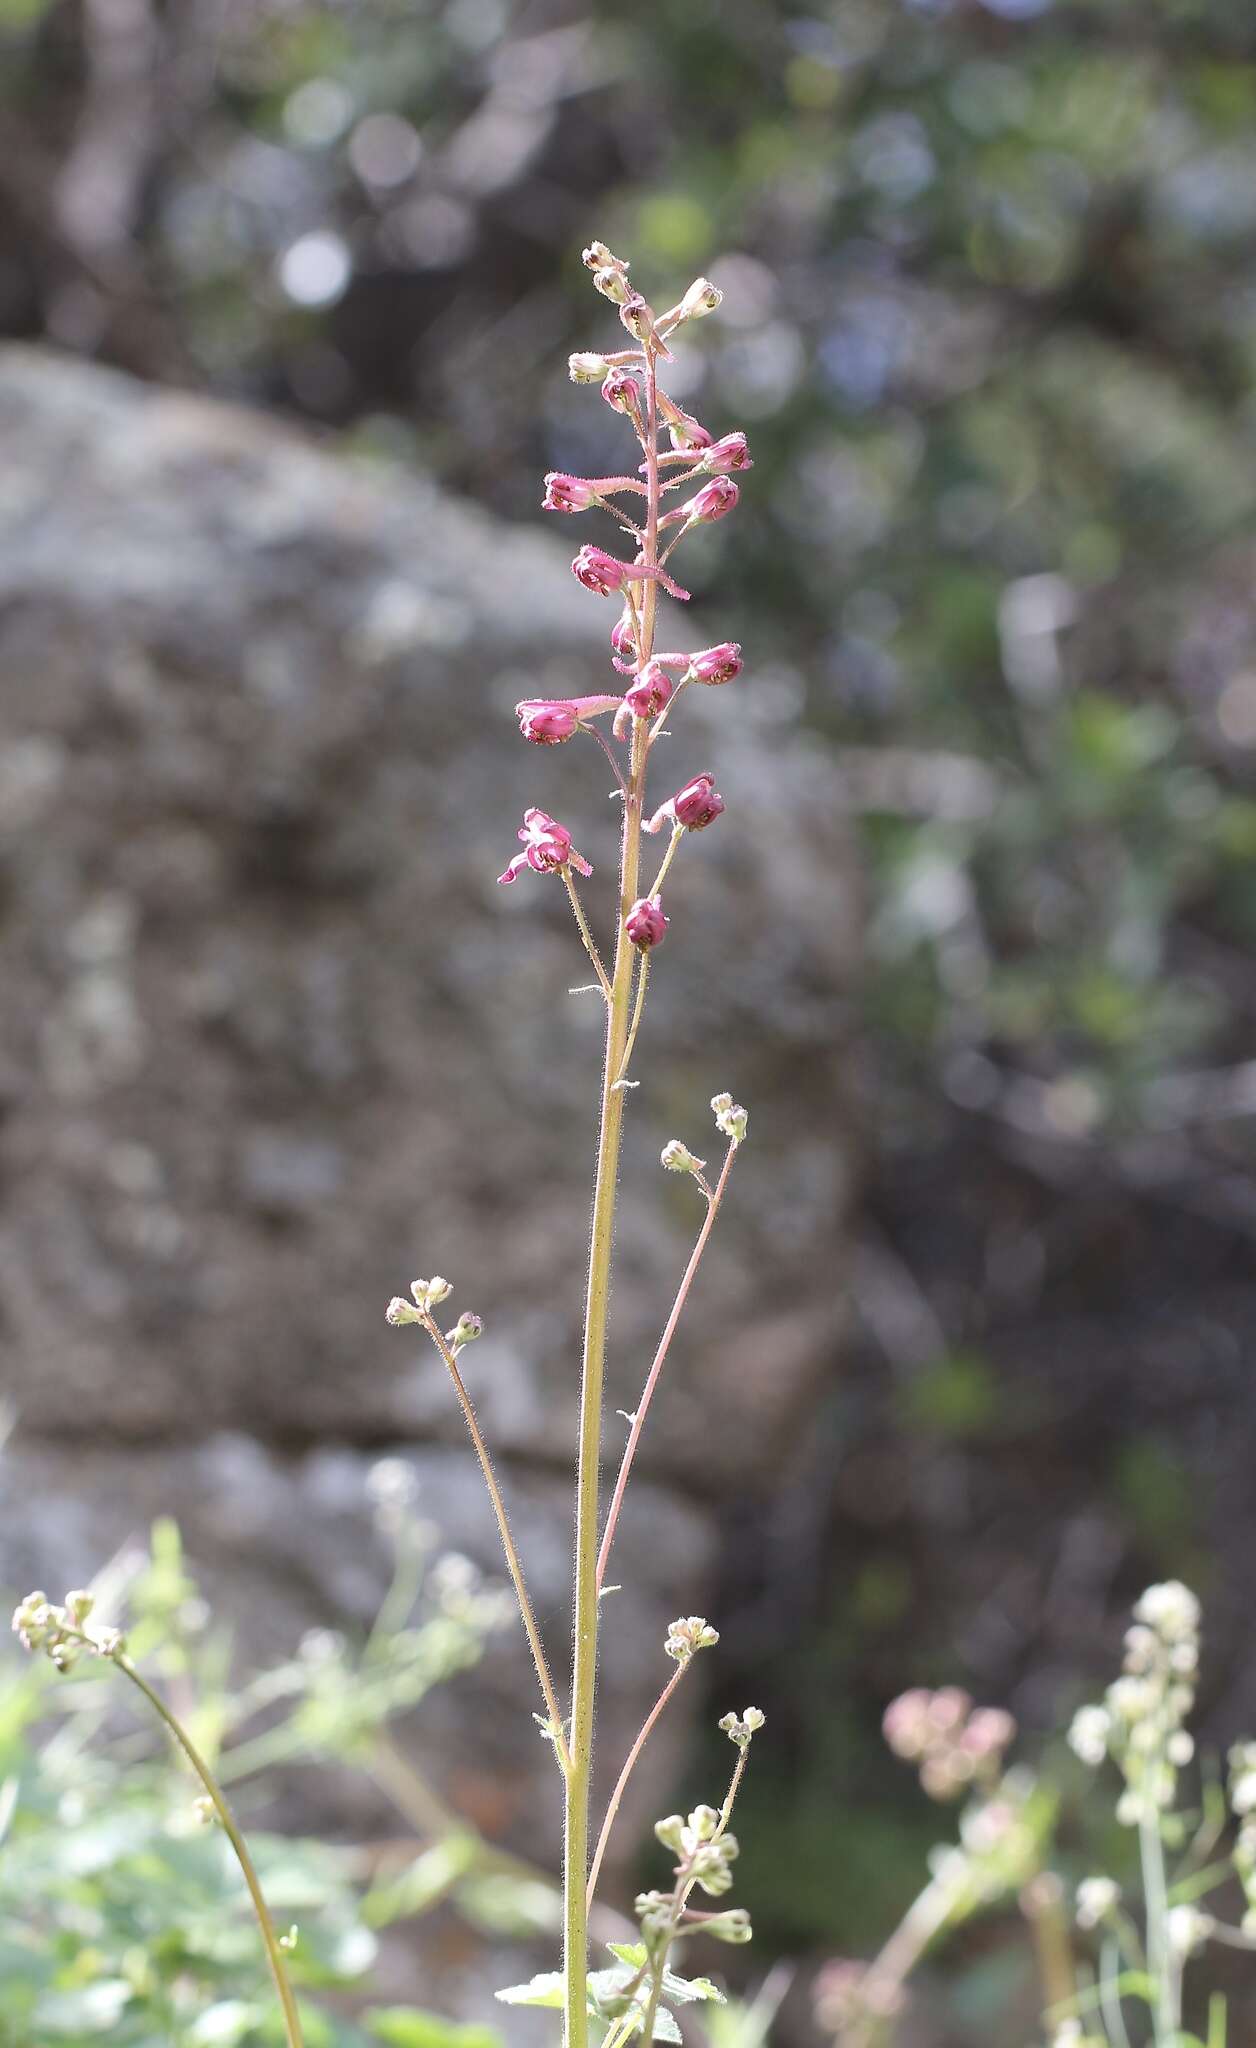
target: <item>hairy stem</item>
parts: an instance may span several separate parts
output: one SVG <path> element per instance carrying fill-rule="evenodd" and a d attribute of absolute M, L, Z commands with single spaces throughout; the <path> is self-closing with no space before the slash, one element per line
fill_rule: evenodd
<path fill-rule="evenodd" d="M 598 1878 L 608 1842 L 628 1781 L 650 1735 L 678 1686 L 691 1660 L 687 1658 L 678 1664 L 650 1711 L 630 1750 L 610 1799 L 591 1865 L 587 1890 L 588 1907 L 592 1910 Z"/>
<path fill-rule="evenodd" d="M 599 1589 L 597 1579 L 599 1482 L 605 1355 L 616 1192 L 625 1092 L 615 1086 L 626 1048 L 635 949 L 623 926 L 637 891 L 648 745 L 643 721 L 636 724 L 622 830 L 618 929 L 607 1018 L 584 1334 L 576 1500 L 572 1712 L 565 1808 L 564 1877 L 565 2048 L 587 2048 L 587 1895 L 589 1816 L 597 1655 Z M 644 448 L 647 466 L 648 512 L 643 554 L 647 566 L 656 562 L 658 529 L 657 378 L 653 350 L 646 348 L 647 415 Z M 649 658 L 653 644 L 656 597 L 654 578 L 646 578 L 637 638 L 638 671 Z"/>
<path fill-rule="evenodd" d="M 443 1360 L 450 1375 L 478 1459 L 496 1519 L 509 1572 L 512 1579 L 552 1731 L 555 1754 L 564 1773 L 569 1769 L 570 1761 L 560 1709 L 522 1569 L 494 1468 L 468 1393 L 457 1366 L 455 1355 L 429 1312 L 423 1312 L 422 1321 Z"/>
<path fill-rule="evenodd" d="M 601 1590 L 631 1469 L 652 1399 L 672 1340 L 721 1204 L 738 1146 L 735 1141 L 730 1143 L 716 1186 L 709 1199 L 707 1212 L 676 1296 L 631 1425 L 608 1513 L 597 1564 L 597 1588 Z"/>
<path fill-rule="evenodd" d="M 668 1931 L 658 1945 L 651 1960 L 651 1983 L 642 2034 L 643 2042 L 652 2043 L 666 1965 L 672 1935 L 679 1924 L 696 1881 L 682 1870 L 676 1886 Z M 748 1763 L 749 1743 L 741 1748 L 711 1841 L 718 1841 L 728 1829 L 739 1788 Z"/>
<path fill-rule="evenodd" d="M 176 1741 L 204 1787 L 230 1843 L 246 1883 L 281 2006 L 289 2048 L 304 2048 L 300 2017 L 277 1933 L 252 1858 L 224 1795 L 208 1765 L 174 1714 L 126 1655 L 118 1654 L 112 1660 L 140 1691 Z"/>
<path fill-rule="evenodd" d="M 594 968 L 604 996 L 609 1000 L 611 993 L 611 987 L 597 947 L 590 931 L 569 864 L 564 866 L 561 872 L 573 910 L 579 932 L 587 954 Z"/>

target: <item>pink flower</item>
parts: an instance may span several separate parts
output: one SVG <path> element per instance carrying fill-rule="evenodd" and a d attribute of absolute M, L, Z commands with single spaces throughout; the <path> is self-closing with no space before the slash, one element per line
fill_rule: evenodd
<path fill-rule="evenodd" d="M 515 708 L 523 738 L 538 744 L 558 744 L 572 737 L 584 720 L 616 708 L 621 700 L 613 696 L 588 696 L 570 699 L 548 700 L 522 700 Z"/>
<path fill-rule="evenodd" d="M 572 571 L 583 586 L 598 595 L 606 596 L 620 590 L 629 582 L 650 579 L 658 580 L 673 597 L 687 602 L 689 593 L 681 589 L 661 567 L 639 563 L 627 563 L 599 548 L 586 544 L 572 562 Z M 710 488 L 717 482 L 727 482 L 727 479 L 714 479 Z"/>
<path fill-rule="evenodd" d="M 669 921 L 662 910 L 660 897 L 656 896 L 652 898 L 640 898 L 632 905 L 625 919 L 625 931 L 630 941 L 639 948 L 648 949 L 660 943 L 664 937 Z"/>
<path fill-rule="evenodd" d="M 636 675 L 636 640 L 631 613 L 626 608 L 611 632 L 612 665 L 622 674 Z"/>
<path fill-rule="evenodd" d="M 689 658 L 688 679 L 712 685 L 722 684 L 731 680 L 741 671 L 742 663 L 740 643 L 727 642 L 696 652 Z"/>
<path fill-rule="evenodd" d="M 642 344 L 652 343 L 658 355 L 669 362 L 675 359 L 657 329 L 654 313 L 642 294 L 633 290 L 620 306 L 620 316 L 622 324 Z"/>
<path fill-rule="evenodd" d="M 603 398 L 612 408 L 628 416 L 637 425 L 641 419 L 641 384 L 627 369 L 616 367 L 609 371 L 601 387 Z"/>
<path fill-rule="evenodd" d="M 672 680 L 657 660 L 651 660 L 642 670 L 636 682 L 628 689 L 623 699 L 624 704 L 637 718 L 652 718 L 662 711 L 672 696 L 674 688 Z"/>
<path fill-rule="evenodd" d="M 724 800 L 715 787 L 713 776 L 707 771 L 693 778 L 671 798 L 672 811 L 677 823 L 692 831 L 704 829 L 724 811 Z"/>
<path fill-rule="evenodd" d="M 704 485 L 680 509 L 685 516 L 688 525 L 713 522 L 724 517 L 736 507 L 739 499 L 739 488 L 731 476 L 717 475 Z"/>
<path fill-rule="evenodd" d="M 546 475 L 543 509 L 567 513 L 582 512 L 597 502 L 597 494 L 591 482 L 565 473 L 551 472 Z"/>
<path fill-rule="evenodd" d="M 500 884 L 511 884 L 525 866 L 540 874 L 559 872 L 569 866 L 584 876 L 592 872 L 590 865 L 573 847 L 570 832 L 550 816 L 536 807 L 525 810 L 523 824 L 517 834 L 525 849 L 515 856 L 497 879 Z"/>
<path fill-rule="evenodd" d="M 680 826 L 690 831 L 702 830 L 712 822 L 725 810 L 724 800 L 715 788 L 714 777 L 708 772 L 703 772 L 692 779 L 663 804 L 644 825 L 643 830 L 656 834 L 666 822 Z"/>
<path fill-rule="evenodd" d="M 712 445 L 713 437 L 699 422 L 674 403 L 665 393 L 659 392 L 658 397 L 659 409 L 668 426 L 673 448 L 677 450 L 700 450 Z"/>
<path fill-rule="evenodd" d="M 746 435 L 741 430 L 725 435 L 705 449 L 700 459 L 702 469 L 712 473 L 722 473 L 750 468 L 754 465 L 748 453 Z"/>
<path fill-rule="evenodd" d="M 572 563 L 572 572 L 584 587 L 596 594 L 606 596 L 624 587 L 628 565 L 604 550 L 590 545 L 584 545 Z"/>

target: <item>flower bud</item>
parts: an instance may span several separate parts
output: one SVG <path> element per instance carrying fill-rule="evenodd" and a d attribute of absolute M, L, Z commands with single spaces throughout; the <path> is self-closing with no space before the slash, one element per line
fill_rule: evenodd
<path fill-rule="evenodd" d="M 421 1322 L 422 1318 L 418 1309 L 401 1297 L 395 1297 L 389 1302 L 386 1312 L 386 1321 L 392 1326 L 397 1327 Z"/>
<path fill-rule="evenodd" d="M 595 288 L 604 296 L 616 304 L 623 305 L 631 298 L 632 292 L 622 269 L 608 265 L 595 271 L 593 278 Z"/>
<path fill-rule="evenodd" d="M 604 550 L 585 544 L 571 564 L 572 572 L 584 587 L 597 595 L 606 596 L 623 588 L 626 579 L 624 572 L 627 565 Z"/>
<path fill-rule="evenodd" d="M 730 433 L 713 442 L 703 452 L 700 458 L 701 468 L 712 474 L 723 473 L 735 470 L 744 470 L 754 466 L 748 452 L 746 434 L 739 430 Z"/>
<path fill-rule="evenodd" d="M 642 418 L 641 406 L 642 390 L 640 382 L 629 370 L 619 367 L 613 367 L 608 372 L 602 384 L 601 393 L 605 401 L 611 408 L 628 416 L 638 426 Z"/>
<path fill-rule="evenodd" d="M 68 1616 L 75 1625 L 81 1627 L 87 1620 L 95 1607 L 95 1596 L 89 1591 L 76 1589 L 66 1594 L 64 1604 Z"/>
<path fill-rule="evenodd" d="M 717 309 L 722 302 L 723 293 L 707 278 L 699 278 L 692 283 L 682 298 L 679 317 L 683 320 L 704 317 Z"/>
<path fill-rule="evenodd" d="M 642 670 L 637 680 L 626 692 L 623 701 L 635 717 L 646 719 L 654 717 L 663 710 L 673 694 L 674 684 L 658 661 L 650 661 Z"/>
<path fill-rule="evenodd" d="M 551 745 L 564 742 L 572 737 L 578 728 L 580 720 L 568 704 L 556 702 L 525 702 L 516 707 L 522 737 L 536 744 Z"/>
<path fill-rule="evenodd" d="M 712 685 L 720 685 L 732 680 L 742 669 L 741 644 L 728 642 L 696 652 L 691 657 L 686 679 Z"/>
<path fill-rule="evenodd" d="M 585 267 L 595 272 L 604 268 L 612 268 L 625 271 L 629 266 L 617 258 L 605 243 L 595 240 L 582 250 L 581 260 Z"/>
<path fill-rule="evenodd" d="M 678 1855 L 682 1853 L 682 1842 L 685 1824 L 682 1815 L 674 1814 L 656 1822 L 654 1832 L 661 1845 Z"/>
<path fill-rule="evenodd" d="M 711 1106 L 718 1130 L 732 1141 L 738 1143 L 742 1142 L 746 1136 L 748 1121 L 748 1113 L 743 1106 L 734 1103 L 730 1095 L 726 1091 L 711 1098 Z"/>
<path fill-rule="evenodd" d="M 476 1314 L 464 1312 L 452 1329 L 445 1333 L 446 1341 L 456 1350 L 480 1337 L 483 1329 L 482 1319 Z"/>
<path fill-rule="evenodd" d="M 654 333 L 654 313 L 642 294 L 635 291 L 629 291 L 621 303 L 620 316 L 622 325 L 638 340 L 644 342 Z"/>
<path fill-rule="evenodd" d="M 704 1803 L 694 1808 L 687 1817 L 686 1832 L 690 1843 L 698 1844 L 710 1841 L 714 1835 L 719 1824 L 720 1815 L 716 1809 Z"/>
<path fill-rule="evenodd" d="M 721 1717 L 718 1726 L 741 1751 L 748 1747 L 754 1733 L 764 1726 L 765 1716 L 759 1708 L 751 1706 L 745 1709 L 740 1717 L 731 1712 Z"/>
<path fill-rule="evenodd" d="M 586 383 L 599 382 L 605 377 L 610 367 L 604 357 L 598 354 L 585 352 L 571 354 L 568 359 L 568 368 L 571 381 L 582 384 Z"/>
<path fill-rule="evenodd" d="M 718 1643 L 720 1633 L 701 1616 L 679 1617 L 670 1624 L 665 1646 L 666 1654 L 680 1663 L 687 1663 L 695 1652 Z"/>
<path fill-rule="evenodd" d="M 701 1933 L 705 1936 L 724 1943 L 740 1945 L 751 1941 L 753 1934 L 750 1916 L 743 1907 L 712 1914 L 701 1922 Z"/>
<path fill-rule="evenodd" d="M 598 503 L 598 495 L 589 481 L 567 473 L 551 472 L 545 475 L 545 491 L 542 503 L 543 509 L 571 514 L 581 512 Z"/>
<path fill-rule="evenodd" d="M 1114 1913 L 1120 1901 L 1120 1888 L 1112 1879 L 1105 1876 L 1096 1876 L 1082 1880 L 1077 1887 L 1075 1909 L 1076 1924 L 1083 1930 L 1093 1930 Z"/>
<path fill-rule="evenodd" d="M 625 918 L 625 930 L 630 942 L 643 949 L 653 948 L 663 940 L 669 921 L 661 908 L 661 897 L 640 898 L 633 905 Z"/>
<path fill-rule="evenodd" d="M 677 824 L 689 831 L 703 830 L 725 810 L 724 800 L 715 788 L 713 776 L 707 771 L 695 777 L 673 796 L 670 802 L 672 813 Z"/>
<path fill-rule="evenodd" d="M 701 523 L 714 523 L 733 511 L 739 501 L 739 488 L 731 476 L 717 475 L 695 493 L 680 509 L 686 516 L 686 525 L 691 526 Z"/>
<path fill-rule="evenodd" d="M 412 1282 L 412 1295 L 420 1310 L 428 1312 L 446 1299 L 452 1292 L 452 1284 L 442 1276 L 437 1275 L 429 1280 L 418 1279 Z"/>
<path fill-rule="evenodd" d="M 661 1165 L 669 1171 L 692 1173 L 699 1173 L 705 1168 L 706 1162 L 696 1157 L 680 1139 L 674 1137 L 661 1151 Z"/>
<path fill-rule="evenodd" d="M 636 650 L 636 636 L 631 612 L 625 609 L 609 635 L 614 665 L 623 673 L 634 672 L 627 664 L 635 664 Z"/>
<path fill-rule="evenodd" d="M 659 395 L 659 407 L 667 423 L 673 448 L 677 451 L 702 450 L 712 445 L 714 438 L 699 422 L 663 394 Z"/>

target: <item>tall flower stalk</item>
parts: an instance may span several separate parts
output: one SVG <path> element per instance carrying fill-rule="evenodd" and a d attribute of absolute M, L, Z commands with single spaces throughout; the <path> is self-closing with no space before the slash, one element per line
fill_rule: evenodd
<path fill-rule="evenodd" d="M 616 1201 L 622 1134 L 655 953 L 670 928 L 663 900 L 686 841 L 715 822 L 726 808 L 710 771 L 695 773 L 651 812 L 646 789 L 652 759 L 687 688 L 729 684 L 741 670 L 741 649 L 730 641 L 686 653 L 656 648 L 660 596 L 688 600 L 667 565 L 683 539 L 734 510 L 740 493 L 733 474 L 752 467 L 744 433 L 732 432 L 717 440 L 662 389 L 659 366 L 673 360 L 669 340 L 685 323 L 716 310 L 722 294 L 702 278 L 661 316 L 629 282 L 627 264 L 596 242 L 583 255 L 598 292 L 617 308 L 631 346 L 569 359 L 573 382 L 600 384 L 602 397 L 634 432 L 642 455 L 634 473 L 583 478 L 553 471 L 545 479 L 544 508 L 569 515 L 602 509 L 628 534 L 628 556 L 589 543 L 579 549 L 571 568 L 585 590 L 621 602 L 609 645 L 614 687 L 571 699 L 526 699 L 516 707 L 522 737 L 540 747 L 591 736 L 612 765 L 621 806 L 618 888 L 613 944 L 600 948 L 578 887 L 593 871 L 568 828 L 535 804 L 525 810 L 515 853 L 498 879 L 507 886 L 525 873 L 561 880 L 606 1013 L 583 1340 L 577 1453 L 570 1712 L 565 1718 L 503 1495 L 460 1360 L 482 1330 L 480 1316 L 464 1309 L 443 1332 L 436 1314 L 454 1290 L 442 1276 L 419 1280 L 387 1306 L 389 1324 L 421 1328 L 448 1374 L 482 1471 L 538 1679 L 543 1711 L 538 1716 L 564 1787 L 564 1933 L 562 1969 L 498 1994 L 506 2001 L 561 2008 L 565 2048 L 589 2048 L 591 2020 L 601 2048 L 615 2048 L 635 2037 L 678 2039 L 669 2004 L 720 1996 L 708 1979 L 679 1977 L 668 1962 L 674 1946 L 695 1934 L 730 1943 L 750 1939 L 749 1919 L 738 1910 L 698 1911 L 688 1904 L 694 1888 L 716 1896 L 730 1888 L 737 1844 L 727 1827 L 752 1737 L 764 1718 L 754 1707 L 722 1721 L 739 1753 L 724 1805 L 660 1822 L 655 1834 L 675 1856 L 672 1889 L 645 1893 L 635 1902 L 641 1941 L 613 1946 L 614 1968 L 589 1969 L 589 1917 L 608 1842 L 629 1779 L 693 1656 L 720 1639 L 703 1616 L 672 1621 L 662 1647 L 675 1666 L 630 1747 L 589 1857 L 600 1598 L 629 1478 L 653 1398 L 747 1130 L 747 1112 L 725 1092 L 712 1096 L 711 1109 L 728 1151 L 711 1185 L 702 1160 L 677 1138 L 663 1148 L 662 1167 L 690 1177 L 707 1207 L 630 1425 L 608 1514 L 600 1513 L 604 1390 Z M 67 1664 L 83 1647 L 111 1657 L 136 1683 L 182 1745 L 235 1849 L 254 1904 L 291 2047 L 299 2048 L 299 2019 L 276 1935 L 243 1840 L 204 1763 L 162 1702 L 127 1661 L 119 1639 L 86 1636 L 78 1610 L 52 1610 L 38 1593 L 17 1611 L 18 1632 Z M 643 889 L 644 840 L 668 833 Z"/>
<path fill-rule="evenodd" d="M 533 806 L 518 833 L 523 846 L 499 879 L 510 883 L 525 870 L 562 877 L 606 1012 L 584 1327 L 576 1479 L 571 1711 L 567 1728 L 549 1727 L 564 1780 L 564 1955 L 561 1990 L 567 2048 L 584 2048 L 606 1990 L 588 1969 L 588 1915 L 608 1836 L 628 1776 L 673 1692 L 684 1663 L 663 1688 L 621 1771 L 590 1870 L 590 1801 L 598 1659 L 599 1601 L 628 1478 L 659 1377 L 746 1131 L 746 1112 L 723 1093 L 711 1103 L 729 1149 L 713 1188 L 701 1161 L 676 1139 L 663 1153 L 664 1166 L 691 1174 L 707 1203 L 706 1214 L 631 1424 L 609 1513 L 601 1522 L 602 1427 L 616 1198 L 623 1126 L 654 953 L 669 929 L 662 895 L 683 841 L 721 816 L 725 805 L 709 771 L 695 775 L 651 814 L 646 793 L 652 757 L 687 686 L 725 684 L 741 671 L 741 649 L 730 641 L 689 654 L 656 650 L 660 595 L 687 601 L 666 565 L 684 537 L 734 510 L 740 491 L 732 473 L 752 467 L 744 433 L 714 437 L 671 399 L 660 383 L 660 367 L 673 359 L 669 340 L 686 322 L 716 310 L 722 295 L 703 278 L 660 316 L 630 284 L 627 265 L 599 242 L 583 252 L 596 289 L 616 307 L 633 345 L 607 354 L 576 354 L 568 363 L 573 382 L 600 385 L 601 397 L 630 424 L 641 450 L 635 473 L 584 478 L 553 471 L 545 479 L 544 508 L 568 515 L 600 509 L 610 514 L 634 544 L 629 558 L 590 544 L 579 549 L 571 568 L 582 585 L 597 597 L 618 597 L 622 610 L 611 635 L 611 666 L 624 681 L 617 692 L 557 700 L 529 699 L 517 706 L 521 734 L 535 745 L 555 745 L 590 734 L 612 762 L 622 805 L 616 929 L 607 969 L 585 912 L 575 877 L 591 871 L 567 828 Z M 673 1929 L 620 1987 L 610 2039 L 652 2030 L 663 1984 L 663 1962 Z M 643 835 L 671 832 L 643 889 Z M 699 1617 L 701 1641 L 717 1639 Z"/>

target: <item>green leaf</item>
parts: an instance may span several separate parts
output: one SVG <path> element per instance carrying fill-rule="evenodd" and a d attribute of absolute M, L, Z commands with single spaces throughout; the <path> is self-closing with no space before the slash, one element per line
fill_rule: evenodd
<path fill-rule="evenodd" d="M 494 1994 L 498 2001 L 511 2004 L 561 2009 L 564 2001 L 564 1978 L 561 1972 L 539 1973 L 526 1983 L 500 1989 Z"/>
<path fill-rule="evenodd" d="M 711 2001 L 721 2004 L 726 2003 L 725 1995 L 709 1978 L 703 1977 L 684 1979 L 666 1968 L 663 1974 L 662 1987 L 664 1994 L 677 2003 Z"/>
<path fill-rule="evenodd" d="M 505 2048 L 502 2039 L 494 2030 L 480 2026 L 455 2024 L 437 2015 L 410 2008 L 373 2008 L 364 2015 L 365 2023 L 372 2034 L 392 2048 Z"/>

